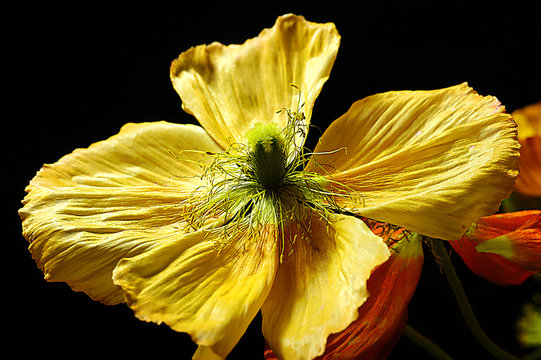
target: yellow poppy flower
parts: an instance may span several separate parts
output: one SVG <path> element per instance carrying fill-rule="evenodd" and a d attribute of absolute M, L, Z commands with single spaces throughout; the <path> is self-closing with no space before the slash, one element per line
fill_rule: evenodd
<path fill-rule="evenodd" d="M 199 346 L 194 359 L 223 359 L 230 352 L 260 308 L 263 316 L 263 335 L 280 359 L 312 359 L 324 352 L 328 335 L 342 331 L 358 317 L 358 308 L 368 299 L 367 281 L 374 269 L 390 258 L 389 246 L 362 221 L 361 215 L 401 226 L 421 234 L 446 239 L 458 239 L 475 219 L 494 212 L 511 190 L 517 172 L 518 146 L 514 122 L 495 98 L 480 96 L 465 84 L 442 90 L 382 93 L 357 102 L 325 132 L 312 157 L 303 151 L 314 102 L 330 72 L 341 40 L 334 24 L 314 24 L 299 16 L 284 15 L 273 26 L 241 45 L 210 44 L 190 48 L 171 64 L 171 79 L 186 111 L 194 115 L 203 127 L 160 122 L 125 125 L 115 136 L 65 156 L 53 165 L 45 165 L 29 184 L 20 214 L 31 254 L 49 281 L 65 281 L 73 288 L 109 305 L 126 301 L 139 319 L 166 324 L 175 330 L 188 333 Z"/>

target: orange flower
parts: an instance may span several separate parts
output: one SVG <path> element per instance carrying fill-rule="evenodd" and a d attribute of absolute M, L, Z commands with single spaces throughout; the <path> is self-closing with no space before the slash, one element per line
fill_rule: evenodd
<path fill-rule="evenodd" d="M 518 126 L 518 139 L 521 146 L 521 158 L 519 164 L 520 174 L 516 180 L 515 191 L 525 195 L 538 197 L 541 196 L 541 101 L 537 103 L 515 111 L 512 114 Z"/>
<path fill-rule="evenodd" d="M 541 272 L 541 211 L 533 210 L 510 213 L 498 214 L 482 218 L 459 240 L 450 243 L 463 259 L 469 268 L 478 275 L 494 283 L 502 286 L 519 284 L 536 272 Z"/>

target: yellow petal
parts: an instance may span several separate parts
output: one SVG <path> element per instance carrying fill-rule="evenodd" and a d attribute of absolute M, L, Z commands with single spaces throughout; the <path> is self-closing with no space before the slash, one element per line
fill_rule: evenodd
<path fill-rule="evenodd" d="M 284 126 L 287 120 L 286 113 L 277 111 L 285 108 L 295 111 L 304 103 L 303 111 L 309 121 L 314 102 L 329 74 L 337 53 L 340 37 L 333 24 L 320 24 L 308 22 L 302 16 L 286 15 L 278 18 L 273 28 L 262 31 L 258 37 L 247 41 L 243 44 L 226 46 L 216 42 L 211 44 L 194 47 L 183 53 L 171 65 L 171 77 L 174 87 L 182 99 L 184 109 L 195 116 L 203 126 L 224 149 L 232 142 L 243 142 L 245 133 L 257 122 L 265 123 L 275 121 Z"/>
<path fill-rule="evenodd" d="M 124 125 L 118 134 L 106 140 L 92 144 L 88 149 L 78 149 L 51 165 L 45 165 L 31 182 L 31 186 L 53 188 L 67 186 L 115 187 L 122 186 L 147 186 L 182 187 L 191 189 L 199 185 L 202 172 L 201 164 L 206 160 L 201 153 L 207 151 L 216 152 L 223 151 L 201 127 L 193 125 L 183 125 L 164 122 L 132 123 Z M 187 150 L 195 150 L 200 152 L 183 152 Z"/>
<path fill-rule="evenodd" d="M 481 97 L 465 84 L 444 89 L 431 91 L 407 91 L 389 92 L 368 97 L 353 104 L 349 111 L 333 123 L 325 133 L 315 151 L 320 152 L 331 151 L 345 147 L 348 149 L 315 157 L 319 166 L 316 170 L 326 169 L 329 176 L 359 193 L 359 201 L 346 203 L 357 214 L 397 225 L 421 234 L 448 240 L 459 238 L 477 218 L 497 211 L 499 204 L 511 192 L 516 175 L 519 155 L 516 126 L 495 97 Z"/>
<path fill-rule="evenodd" d="M 87 149 L 79 149 L 61 159 L 57 163 L 44 166 L 26 189 L 28 193 L 23 202 L 25 205 L 19 212 L 23 221 L 23 235 L 31 243 L 29 248 L 33 257 L 49 281 L 65 281 L 75 290 L 84 291 L 94 299 L 109 303 L 117 303 L 124 300 L 123 293 L 111 280 L 112 271 L 120 259 L 137 255 L 179 231 L 182 221 L 182 201 L 188 197 L 199 183 L 201 168 L 196 162 L 204 160 L 201 156 L 193 153 L 179 154 L 183 150 L 216 151 L 220 149 L 201 127 L 161 123 L 130 124 L 122 128 L 121 132 L 107 140 L 92 145 Z"/>
<path fill-rule="evenodd" d="M 360 220 L 350 216 L 340 215 L 332 215 L 329 223 L 319 218 L 312 218 L 311 225 L 312 241 L 298 240 L 293 244 L 294 250 L 292 254 L 284 257 L 284 261 L 280 266 L 274 285 L 262 308 L 263 320 L 263 331 L 265 338 L 278 357 L 283 360 L 296 359 L 312 359 L 324 352 L 327 338 L 330 334 L 342 331 L 357 318 L 359 308 L 369 296 L 366 283 L 373 269 L 384 262 L 391 254 L 381 238 L 372 233 L 368 227 Z"/>
<path fill-rule="evenodd" d="M 214 352 L 210 347 L 206 346 L 198 346 L 198 347 L 192 359 L 193 360 L 222 360 L 223 358 Z"/>
<path fill-rule="evenodd" d="M 238 341 L 255 315 L 259 310 L 271 287 L 275 275 L 278 262 L 274 232 L 264 232 L 256 242 L 245 244 L 235 239 L 218 253 L 216 249 L 223 231 L 219 229 L 211 232 L 204 229 L 185 235 L 180 234 L 175 238 L 160 244 L 150 251 L 133 258 L 122 260 L 114 271 L 114 281 L 126 291 L 129 305 L 140 319 L 159 323 L 164 322 L 176 331 L 185 332 L 191 335 L 193 341 L 200 345 L 195 357 L 202 359 L 225 358 Z"/>

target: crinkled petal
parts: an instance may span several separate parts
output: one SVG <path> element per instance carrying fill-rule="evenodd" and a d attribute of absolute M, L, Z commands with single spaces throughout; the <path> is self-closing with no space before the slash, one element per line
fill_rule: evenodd
<path fill-rule="evenodd" d="M 535 272 L 541 271 L 541 211 L 522 211 L 513 213 L 498 214 L 481 218 L 460 240 L 452 241 L 451 245 L 473 272 L 493 283 L 503 286 L 520 284 Z"/>
<path fill-rule="evenodd" d="M 222 360 L 223 358 L 219 355 L 214 352 L 210 347 L 201 345 L 199 345 L 195 353 L 192 358 L 192 360 Z"/>
<path fill-rule="evenodd" d="M 31 182 L 30 186 L 51 188 L 66 187 L 108 187 L 145 186 L 176 187 L 191 189 L 201 184 L 202 165 L 205 161 L 204 151 L 216 152 L 223 151 L 200 126 L 175 124 L 161 121 L 148 123 L 132 123 L 124 125 L 119 133 L 106 140 L 93 144 L 87 149 L 78 149 L 62 158 L 54 165 L 45 165 Z"/>
<path fill-rule="evenodd" d="M 79 149 L 61 159 L 56 163 L 42 168 L 28 186 L 23 208 L 19 212 L 23 222 L 23 235 L 31 243 L 29 248 L 33 257 L 49 281 L 65 281 L 75 290 L 84 291 L 94 299 L 107 303 L 117 303 L 123 301 L 123 293 L 111 280 L 112 271 L 120 259 L 137 255 L 177 232 L 182 222 L 182 203 L 200 183 L 201 168 L 199 162 L 205 161 L 200 154 L 191 152 L 181 155 L 182 150 L 219 151 L 219 147 L 201 127 L 190 125 L 178 125 L 160 122 L 156 123 L 132 124 L 124 126 L 118 135 L 92 145 L 87 149 Z"/>
<path fill-rule="evenodd" d="M 368 281 L 368 289 L 371 295 L 366 302 L 359 309 L 359 318 L 345 330 L 329 337 L 325 354 L 319 360 L 336 359 L 385 359 L 390 353 L 394 345 L 402 334 L 407 321 L 407 307 L 416 288 L 421 272 L 424 258 L 423 254 L 421 236 L 412 234 L 395 244 L 388 260 L 375 270 Z"/>
<path fill-rule="evenodd" d="M 310 118 L 314 102 L 330 72 L 337 53 L 340 37 L 333 23 L 321 24 L 308 22 L 302 16 L 286 15 L 278 18 L 274 26 L 261 32 L 258 37 L 247 41 L 241 45 L 225 45 L 215 42 L 211 44 L 194 47 L 183 53 L 172 63 L 171 70 L 172 83 L 182 100 L 184 109 L 195 116 L 216 141 L 225 148 L 232 142 L 243 142 L 246 132 L 257 122 L 265 123 L 275 121 L 284 126 L 288 120 L 285 112 L 277 113 L 283 108 L 296 111 L 304 104 L 302 110 L 306 116 L 306 126 Z"/>
<path fill-rule="evenodd" d="M 280 266 L 274 285 L 262 308 L 263 322 L 263 335 L 281 360 L 297 359 L 312 359 L 324 352 L 327 338 L 330 334 L 342 331 L 357 318 L 359 308 L 369 296 L 366 283 L 373 269 L 384 262 L 391 254 L 381 238 L 373 234 L 364 222 L 351 216 L 339 215 L 331 215 L 328 222 L 315 216 L 310 221 L 311 239 L 297 238 L 293 245 L 293 251 L 289 256 L 287 250 L 283 262 Z"/>
<path fill-rule="evenodd" d="M 523 283 L 526 279 L 530 277 L 533 273 L 525 270 L 499 255 L 487 253 L 478 253 L 475 248 L 476 242 L 472 241 L 468 236 L 463 236 L 460 240 L 450 241 L 451 246 L 460 256 L 464 262 L 473 273 L 499 286 L 518 285 Z"/>
<path fill-rule="evenodd" d="M 431 91 L 407 91 L 389 92 L 368 97 L 353 104 L 349 111 L 327 129 L 315 151 L 325 153 L 314 156 L 318 166 L 312 165 L 311 170 L 322 172 L 347 187 L 348 191 L 359 196 L 347 198 L 344 204 L 360 215 L 397 225 L 421 234 L 448 240 L 458 239 L 477 218 L 496 212 L 500 203 L 511 192 L 518 169 L 519 148 L 515 123 L 495 98 L 480 96 L 465 84 L 444 89 Z"/>
<path fill-rule="evenodd" d="M 498 214 L 488 217 L 479 220 L 477 228 L 470 236 L 474 237 L 477 242 L 476 249 L 478 253 L 487 253 L 500 255 L 510 261 L 514 264 L 525 270 L 535 272 L 541 272 L 541 210 L 533 210 L 502 214 Z M 519 225 L 514 228 L 509 229 L 510 222 Z M 490 234 L 496 235 L 499 232 L 498 236 L 490 236 Z"/>
<path fill-rule="evenodd" d="M 496 214 L 481 218 L 477 223 L 467 234 L 478 241 L 482 241 L 516 231 L 539 228 L 541 226 L 540 221 L 541 210 L 527 210 L 523 211 Z"/>
<path fill-rule="evenodd" d="M 195 357 L 197 359 L 224 359 L 239 340 L 253 318 L 258 312 L 272 285 L 278 262 L 274 231 L 263 232 L 256 242 L 246 244 L 234 237 L 219 253 L 217 249 L 225 232 L 219 228 L 210 230 L 204 229 L 185 235 L 180 234 L 168 241 L 159 243 L 151 250 L 133 258 L 121 260 L 114 271 L 114 280 L 127 294 L 128 303 L 139 319 L 159 323 L 164 322 L 174 330 L 190 334 L 194 342 L 200 345 Z"/>

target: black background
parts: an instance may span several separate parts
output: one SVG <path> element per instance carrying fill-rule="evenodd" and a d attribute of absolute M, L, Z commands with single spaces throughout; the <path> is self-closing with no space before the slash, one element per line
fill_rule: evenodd
<path fill-rule="evenodd" d="M 183 123 L 196 121 L 181 110 L 180 101 L 169 81 L 169 64 L 178 54 L 192 46 L 209 42 L 239 43 L 258 34 L 261 29 L 272 26 L 277 16 L 290 12 L 303 15 L 310 21 L 335 23 L 342 37 L 341 47 L 330 78 L 316 102 L 312 121 L 323 129 L 347 110 L 354 101 L 371 94 L 391 90 L 437 89 L 466 81 L 483 95 L 496 95 L 510 112 L 541 99 L 540 8 L 532 1 L 501 6 L 491 2 L 435 2 L 431 5 L 407 2 L 347 2 L 347 6 L 337 1 L 302 4 L 293 1 L 283 4 L 272 2 L 162 2 L 78 2 L 73 3 L 47 2 L 5 2 L 2 13 L 8 63 L 4 70 L 6 88 L 3 148 L 8 212 L 3 251 L 3 324 L 8 330 L 7 340 L 20 355 L 53 356 L 58 359 L 163 358 L 189 359 L 195 348 L 186 334 L 176 333 L 165 326 L 137 321 L 127 306 L 108 306 L 92 301 L 85 294 L 73 292 L 64 283 L 46 283 L 27 250 L 17 213 L 26 185 L 43 163 L 51 163 L 78 147 L 84 147 L 115 134 L 124 123 L 160 120 Z M 410 324 L 431 337 L 457 358 L 491 358 L 482 352 L 462 320 L 452 294 L 430 255 L 427 251 L 425 266 L 418 289 L 410 305 Z M 539 285 L 530 280 L 520 287 L 500 288 L 472 275 L 457 256 L 453 258 L 481 323 L 496 342 L 516 353 L 525 352 L 515 342 L 513 325 L 521 306 Z M 261 358 L 264 342 L 260 334 L 258 317 L 228 359 Z M 406 357 L 424 358 L 424 351 L 403 338 L 392 353 L 391 360 Z"/>

